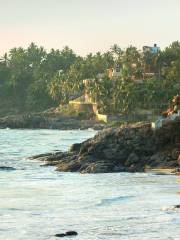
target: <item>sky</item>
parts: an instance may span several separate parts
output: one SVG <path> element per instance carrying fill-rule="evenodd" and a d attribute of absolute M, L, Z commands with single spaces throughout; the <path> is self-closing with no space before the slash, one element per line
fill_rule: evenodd
<path fill-rule="evenodd" d="M 80 55 L 85 55 L 90 52 L 105 51 L 109 49 L 115 43 L 119 45 L 123 48 L 133 44 L 140 49 L 144 45 L 152 45 L 156 43 L 162 48 L 168 45 L 175 40 L 180 40 L 180 0 L 0 0 L 0 55 L 14 47 L 26 47 L 32 42 L 45 47 L 48 50 L 52 48 L 61 49 L 67 45 Z"/>

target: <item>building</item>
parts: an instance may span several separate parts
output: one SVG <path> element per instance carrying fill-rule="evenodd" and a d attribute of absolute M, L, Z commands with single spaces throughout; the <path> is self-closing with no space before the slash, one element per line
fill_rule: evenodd
<path fill-rule="evenodd" d="M 110 79 L 117 78 L 121 76 L 121 71 L 119 70 L 121 70 L 119 65 L 117 64 L 113 67 L 115 68 L 109 68 L 108 71 L 108 76 Z"/>
<path fill-rule="evenodd" d="M 153 47 L 149 46 L 143 46 L 143 53 L 149 52 L 153 54 L 157 54 L 160 50 L 160 47 L 156 46 L 158 45 L 156 44 L 155 43 Z"/>
<path fill-rule="evenodd" d="M 159 72 L 159 71 L 156 65 L 152 62 L 151 64 L 146 62 L 146 63 L 144 67 L 144 79 L 147 78 L 147 79 L 152 77 L 158 74 Z M 156 44 L 155 43 L 153 47 L 149 46 L 144 46 L 143 49 L 143 55 L 148 58 L 152 60 L 149 61 L 152 61 L 153 54 L 155 57 L 156 55 L 160 50 L 160 47 L 156 46 L 158 45 Z M 150 53 L 150 55 L 149 57 L 147 53 Z"/>
<path fill-rule="evenodd" d="M 143 48 L 143 52 L 141 51 L 138 57 L 138 58 L 133 61 L 130 62 L 126 61 L 125 62 L 116 60 L 113 67 L 112 65 L 110 68 L 103 72 L 97 74 L 95 78 L 89 79 L 85 79 L 83 80 L 84 88 L 84 92 L 83 96 L 80 97 L 70 101 L 69 104 L 75 108 L 77 110 L 81 111 L 85 111 L 94 113 L 97 117 L 97 118 L 102 120 L 106 122 L 107 121 L 108 121 L 106 116 L 98 113 L 98 107 L 95 99 L 91 96 L 91 92 L 88 91 L 88 85 L 91 84 L 96 83 L 96 81 L 100 82 L 103 81 L 103 78 L 108 76 L 110 80 L 110 81 L 115 82 L 118 78 L 122 78 L 125 82 L 127 78 L 127 80 L 131 80 L 136 83 L 139 84 L 143 83 L 144 80 L 149 79 L 153 77 L 157 74 L 157 71 L 155 67 L 150 64 L 148 64 L 142 65 L 141 59 L 142 61 L 144 54 L 145 53 L 149 53 L 147 52 L 154 54 L 159 53 L 160 49 L 157 45 L 156 43 L 153 47 L 149 46 L 144 46 Z M 61 75 L 61 70 L 60 73 Z"/>

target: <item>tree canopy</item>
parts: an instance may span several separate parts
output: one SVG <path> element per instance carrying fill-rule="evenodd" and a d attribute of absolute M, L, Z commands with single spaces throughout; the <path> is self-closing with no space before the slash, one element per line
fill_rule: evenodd
<path fill-rule="evenodd" d="M 62 50 L 52 49 L 48 52 L 42 47 L 32 43 L 26 48 L 14 48 L 0 58 L 0 99 L 2 103 L 7 102 L 12 106 L 20 110 L 27 111 L 32 110 L 37 111 L 61 104 L 68 103 L 68 101 L 76 97 L 83 95 L 84 91 L 83 79 L 92 79 L 86 89 L 92 96 L 98 104 L 102 112 L 123 113 L 129 112 L 136 107 L 143 108 L 154 108 L 167 103 L 168 99 L 179 92 L 180 80 L 180 42 L 176 41 L 162 51 L 155 54 L 149 52 L 143 53 L 133 46 L 123 49 L 116 44 L 110 48 L 110 50 L 104 53 L 97 52 L 96 54 L 89 53 L 85 58 L 78 55 L 66 45 Z M 116 65 L 120 66 L 120 76 L 112 81 L 107 74 L 107 69 L 114 67 Z M 152 71 L 156 74 L 144 80 L 144 73 L 147 71 Z M 137 84 L 133 79 L 143 79 L 142 84 Z M 97 74 L 103 74 L 100 81 Z"/>

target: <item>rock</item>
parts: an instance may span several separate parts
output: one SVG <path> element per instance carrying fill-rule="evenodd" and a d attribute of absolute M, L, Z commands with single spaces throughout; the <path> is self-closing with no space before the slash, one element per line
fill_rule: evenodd
<path fill-rule="evenodd" d="M 36 128 L 51 129 L 71 130 L 74 129 L 83 129 L 94 128 L 103 129 L 105 126 L 105 124 L 99 124 L 99 122 L 94 119 L 91 120 L 85 119 L 80 120 L 79 118 L 71 116 L 63 116 L 63 114 L 49 113 L 45 111 L 46 112 L 33 113 L 29 113 L 13 115 L 9 115 L 5 117 L 1 117 L 0 120 L 0 128 L 13 128 L 11 129 L 18 128 L 31 128 L 38 129 Z"/>
<path fill-rule="evenodd" d="M 79 152 L 81 147 L 81 144 L 80 143 L 76 143 L 72 145 L 71 146 L 69 151 L 72 152 Z"/>
<path fill-rule="evenodd" d="M 68 237 L 76 236 L 79 234 L 75 231 L 67 231 L 66 233 L 56 234 L 55 237 L 61 237 L 59 238 Z"/>
<path fill-rule="evenodd" d="M 66 236 L 77 236 L 79 234 L 75 231 L 67 231 L 66 234 Z"/>
<path fill-rule="evenodd" d="M 176 173 L 180 173 L 180 168 L 179 167 L 173 170 L 175 171 L 172 172 Z"/>
<path fill-rule="evenodd" d="M 180 209 L 180 205 L 175 205 L 174 208 L 176 209 Z"/>
<path fill-rule="evenodd" d="M 41 154 L 30 157 L 27 159 L 30 160 L 39 159 L 45 157 L 49 157 L 53 156 L 53 153 L 44 153 L 46 154 Z M 63 153 L 61 152 L 57 152 L 54 154 Z"/>
<path fill-rule="evenodd" d="M 127 171 L 132 173 L 139 172 L 143 172 L 144 171 L 144 167 L 143 167 L 140 165 L 132 164 L 131 166 L 127 168 Z"/>
<path fill-rule="evenodd" d="M 178 157 L 178 161 L 177 161 L 180 166 L 180 154 Z"/>
<path fill-rule="evenodd" d="M 81 164 L 79 162 L 75 161 L 69 161 L 71 162 L 66 163 L 68 162 L 63 162 L 57 165 L 57 169 L 56 169 L 57 171 L 66 172 L 76 172 L 81 168 Z"/>
<path fill-rule="evenodd" d="M 130 166 L 133 164 L 136 164 L 139 160 L 139 158 L 136 153 L 132 152 L 134 153 L 131 153 L 125 163 L 125 166 L 129 167 Z"/>
<path fill-rule="evenodd" d="M 179 212 L 180 208 L 180 205 L 175 205 L 171 207 L 163 207 L 162 210 L 165 211 L 174 211 L 178 210 Z"/>
<path fill-rule="evenodd" d="M 94 173 L 123 172 L 121 171 L 130 172 L 142 172 L 147 166 L 150 168 L 167 168 L 174 169 L 179 167 L 180 163 L 180 151 L 177 142 L 179 142 L 180 130 L 180 121 L 170 121 L 170 122 L 161 128 L 156 130 L 152 130 L 149 125 L 129 125 L 113 128 L 106 129 L 96 134 L 94 138 L 89 139 L 79 144 L 74 144 L 69 151 L 63 153 L 61 152 L 51 154 L 41 155 L 35 159 L 45 162 L 46 165 L 50 165 L 57 166 L 57 171 L 71 172 Z"/>
<path fill-rule="evenodd" d="M 61 237 L 59 238 L 66 237 L 66 234 L 62 234 L 64 233 L 60 234 L 56 234 L 55 237 Z"/>
<path fill-rule="evenodd" d="M 169 160 L 169 156 L 168 152 L 164 153 L 165 152 L 158 152 L 154 154 L 150 157 L 150 161 L 152 165 L 153 164 L 158 165 L 156 164 L 161 165 L 163 163 L 164 165 L 164 162 L 168 161 L 168 163 L 171 158 Z"/>
<path fill-rule="evenodd" d="M 112 172 L 112 170 L 111 166 L 104 162 L 97 162 L 93 163 L 86 165 L 86 166 L 83 170 L 81 167 L 81 173 L 105 173 Z"/>
<path fill-rule="evenodd" d="M 0 166 L 0 171 L 12 171 L 17 170 L 15 168 L 6 166 Z"/>
<path fill-rule="evenodd" d="M 114 165 L 113 172 L 122 172 L 126 171 L 126 168 L 121 165 L 116 165 L 115 167 Z"/>
<path fill-rule="evenodd" d="M 174 159 L 178 159 L 180 154 L 180 148 L 174 148 L 172 151 L 172 158 Z"/>

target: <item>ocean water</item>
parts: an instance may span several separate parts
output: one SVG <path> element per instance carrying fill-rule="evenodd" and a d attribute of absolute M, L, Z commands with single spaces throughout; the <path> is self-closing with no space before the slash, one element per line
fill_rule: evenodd
<path fill-rule="evenodd" d="M 78 232 L 78 236 L 72 239 L 83 240 L 153 240 L 180 239 L 180 211 L 176 211 L 170 208 L 174 205 L 180 204 L 180 187 L 175 176 L 155 175 L 148 173 L 140 173 L 130 174 L 126 173 L 87 175 L 83 175 L 76 173 L 62 173 L 54 171 L 54 167 L 40 167 L 40 162 L 29 161 L 25 158 L 32 155 L 57 150 L 67 150 L 72 143 L 79 142 L 91 137 L 96 133 L 92 130 L 79 131 L 35 130 L 0 130 L 0 166 L 9 166 L 17 169 L 14 171 L 0 171 L 0 240 L 36 240 L 57 239 L 54 235 L 58 233 L 62 233 L 69 230 L 74 230 Z"/>

